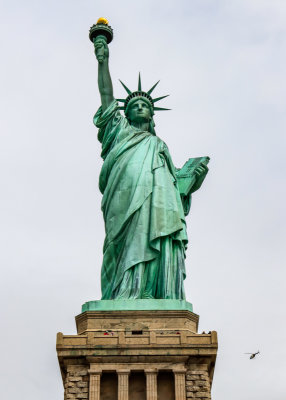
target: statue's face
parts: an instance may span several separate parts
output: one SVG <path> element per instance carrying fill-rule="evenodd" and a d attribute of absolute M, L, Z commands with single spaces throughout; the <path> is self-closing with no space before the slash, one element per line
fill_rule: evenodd
<path fill-rule="evenodd" d="M 144 100 L 138 99 L 131 104 L 129 109 L 128 112 L 128 116 L 131 123 L 134 122 L 146 122 L 150 121 L 151 117 L 151 113 L 150 106 Z"/>

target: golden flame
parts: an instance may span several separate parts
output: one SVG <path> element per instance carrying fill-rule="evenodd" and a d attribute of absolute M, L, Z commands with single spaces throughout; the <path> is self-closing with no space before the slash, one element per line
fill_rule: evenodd
<path fill-rule="evenodd" d="M 97 24 L 101 24 L 108 25 L 109 23 L 107 19 L 102 17 L 98 19 Z"/>

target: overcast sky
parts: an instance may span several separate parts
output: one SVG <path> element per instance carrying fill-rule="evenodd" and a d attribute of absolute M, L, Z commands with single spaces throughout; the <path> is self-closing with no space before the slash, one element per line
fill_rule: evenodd
<path fill-rule="evenodd" d="M 200 319 L 199 331 L 218 330 L 219 348 L 212 392 L 213 400 L 284 400 L 286 396 L 285 337 L 286 322 L 285 291 L 285 142 L 286 0 L 159 0 L 153 1 L 97 0 L 2 0 L 0 4 L 1 23 L 0 28 L 1 54 L 0 72 L 1 92 L 0 106 L 1 122 L 1 268 L 1 391 L 3 399 L 63 400 L 63 389 L 55 351 L 56 333 L 75 334 L 74 316 L 79 314 L 83 303 L 100 297 L 100 275 L 104 229 L 100 206 L 101 196 L 97 186 L 101 166 L 100 149 L 92 117 L 100 103 L 97 88 L 97 64 L 88 35 L 89 27 L 101 16 L 107 17 L 114 30 L 114 40 L 110 46 L 110 65 L 116 97 L 126 95 L 118 82 L 119 78 L 135 91 L 140 70 L 144 90 L 160 79 L 154 95 L 171 94 L 160 104 L 173 110 L 155 114 L 157 135 L 167 143 L 176 166 L 180 168 L 189 157 L 209 155 L 211 159 L 209 173 L 202 188 L 193 197 L 192 209 L 187 221 L 190 241 L 186 263 L 187 272 L 186 293 Z M 261 355 L 251 362 L 244 353 L 259 350 Z"/>

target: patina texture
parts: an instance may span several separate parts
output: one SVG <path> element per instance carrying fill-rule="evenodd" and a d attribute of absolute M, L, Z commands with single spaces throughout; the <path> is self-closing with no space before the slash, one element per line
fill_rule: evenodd
<path fill-rule="evenodd" d="M 183 175 L 173 164 L 167 145 L 155 134 L 153 116 L 155 110 L 161 110 L 153 104 L 162 98 L 152 99 L 151 94 L 156 85 L 147 92 L 142 92 L 140 75 L 138 85 L 138 90 L 132 93 L 123 83 L 128 95 L 122 108 L 114 98 L 112 84 L 108 65 L 109 51 L 107 42 L 102 35 L 94 38 L 95 52 L 99 63 L 98 82 L 102 105 L 94 116 L 94 123 L 99 129 L 98 138 L 102 146 L 101 155 L 104 161 L 100 175 L 99 186 L 103 195 L 102 206 L 106 234 L 101 277 L 102 299 L 185 299 L 183 282 L 186 276 L 185 265 L 185 253 L 188 242 L 185 217 L 189 212 L 191 201 L 191 194 L 200 187 L 206 175 L 208 158 L 190 159 Z M 180 190 L 180 184 L 184 180 L 183 190 Z M 124 109 L 125 116 L 120 114 L 120 109 Z"/>

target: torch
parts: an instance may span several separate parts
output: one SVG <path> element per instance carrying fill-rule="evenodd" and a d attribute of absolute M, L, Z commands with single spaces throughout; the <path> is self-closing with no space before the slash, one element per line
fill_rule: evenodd
<path fill-rule="evenodd" d="M 104 40 L 108 45 L 113 39 L 113 31 L 107 19 L 105 18 L 99 18 L 96 24 L 95 24 L 90 28 L 89 35 L 89 39 L 95 44 L 95 40 L 99 37 Z M 104 47 L 103 47 L 97 50 L 97 56 L 103 56 L 104 51 Z"/>

